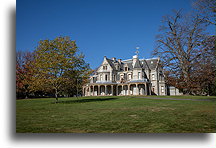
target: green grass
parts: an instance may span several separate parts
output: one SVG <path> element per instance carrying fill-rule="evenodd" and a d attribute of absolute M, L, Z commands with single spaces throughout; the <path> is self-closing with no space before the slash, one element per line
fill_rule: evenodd
<path fill-rule="evenodd" d="M 23 133 L 65 133 L 170 133 L 174 132 L 183 133 L 209 133 L 216 132 L 216 104 L 214 100 L 210 101 L 177 100 L 159 100 L 131 97 L 121 97 L 111 96 L 109 97 L 93 97 L 71 98 L 60 98 L 60 103 L 54 103 L 55 99 L 54 98 L 44 99 L 37 99 L 17 100 L 16 113 L 16 132 Z M 189 98 L 192 96 L 171 96 L 171 98 Z M 207 99 L 210 97 L 197 97 L 197 99 Z"/>
<path fill-rule="evenodd" d="M 209 100 L 213 99 L 216 99 L 216 96 L 192 96 L 186 95 L 172 96 L 157 96 L 151 95 L 153 96 L 149 96 L 147 97 L 160 98 L 169 98 L 184 99 L 211 99 Z"/>

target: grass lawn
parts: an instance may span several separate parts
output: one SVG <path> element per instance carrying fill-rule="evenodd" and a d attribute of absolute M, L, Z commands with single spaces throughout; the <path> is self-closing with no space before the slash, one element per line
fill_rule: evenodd
<path fill-rule="evenodd" d="M 141 98 L 126 96 L 112 96 L 108 97 L 92 97 L 70 98 L 60 98 L 60 103 L 54 103 L 55 99 L 54 98 L 44 99 L 34 99 L 16 100 L 16 132 L 21 133 L 96 133 L 174 133 L 209 133 L 216 132 L 216 106 L 215 97 L 202 97 L 180 96 L 170 96 L 170 98 L 180 98 L 207 99 L 210 101 L 176 100 L 163 100 L 147 98 Z"/>
<path fill-rule="evenodd" d="M 149 99 L 149 97 L 156 98 L 169 98 L 184 99 L 202 99 L 215 100 L 216 102 L 216 96 L 189 96 L 185 95 L 173 96 L 158 96 L 150 95 L 152 96 L 147 96 Z M 144 95 L 143 97 L 145 97 Z"/>

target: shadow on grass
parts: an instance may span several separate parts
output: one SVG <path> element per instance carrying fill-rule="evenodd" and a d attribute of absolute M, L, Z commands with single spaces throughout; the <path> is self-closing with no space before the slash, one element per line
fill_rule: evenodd
<path fill-rule="evenodd" d="M 89 99 L 83 99 L 71 100 L 59 101 L 55 103 L 59 103 L 68 104 L 79 103 L 83 103 L 92 102 L 105 101 L 114 100 L 119 98 L 115 98 L 113 97 L 111 98 L 103 98 Z"/>

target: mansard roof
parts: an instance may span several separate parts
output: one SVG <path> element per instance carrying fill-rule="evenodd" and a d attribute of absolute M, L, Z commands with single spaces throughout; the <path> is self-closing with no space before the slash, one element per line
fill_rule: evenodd
<path fill-rule="evenodd" d="M 147 65 L 148 65 L 150 69 L 155 69 L 156 68 L 158 64 L 158 60 L 160 59 L 156 58 L 153 58 L 155 59 L 146 59 Z"/>
<path fill-rule="evenodd" d="M 129 71 L 130 70 L 132 70 L 133 69 L 132 62 L 131 63 L 127 63 Z"/>
<path fill-rule="evenodd" d="M 146 69 L 147 68 L 152 70 L 156 68 L 158 64 L 158 58 L 152 58 L 150 59 L 139 59 L 139 62 L 137 63 L 135 63 L 134 68 L 136 67 L 140 68 L 139 66 L 140 64 L 141 68 Z M 130 63 L 131 66 L 132 67 L 128 69 L 133 69 L 132 64 L 133 60 L 131 59 L 127 59 L 129 60 L 124 60 L 121 62 L 126 63 L 129 65 Z"/>
<path fill-rule="evenodd" d="M 122 71 L 124 66 L 127 65 L 129 70 L 133 70 L 135 68 L 140 68 L 153 70 L 154 69 L 158 66 L 159 59 L 158 58 L 146 59 L 137 59 L 135 62 L 134 67 L 132 63 L 133 63 L 133 59 L 122 60 L 120 64 L 119 61 L 110 59 L 106 57 L 105 57 L 108 63 L 112 68 L 114 70 L 116 70 L 115 63 L 118 63 L 120 67 L 120 71 Z M 97 72 L 98 67 L 96 70 Z"/>
<path fill-rule="evenodd" d="M 145 69 L 149 69 L 149 65 L 148 67 L 146 60 L 142 59 L 141 62 L 142 60 L 142 68 Z"/>

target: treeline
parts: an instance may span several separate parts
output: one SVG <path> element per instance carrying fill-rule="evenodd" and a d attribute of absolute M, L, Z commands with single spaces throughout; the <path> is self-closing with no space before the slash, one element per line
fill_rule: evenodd
<path fill-rule="evenodd" d="M 185 13 L 181 10 L 177 11 L 174 11 L 172 15 L 168 15 L 163 17 L 162 24 L 160 27 L 159 32 L 156 43 L 157 45 L 155 49 L 153 54 L 159 56 L 163 62 L 162 64 L 166 70 L 166 78 L 167 84 L 174 86 L 182 90 L 184 94 L 201 95 L 216 95 L 215 78 L 215 63 L 215 46 L 216 42 L 214 33 L 213 35 L 208 33 L 208 27 L 215 27 L 216 7 L 216 0 L 198 0 L 193 3 L 194 8 L 191 12 Z"/>
<path fill-rule="evenodd" d="M 91 71 L 89 64 L 84 61 L 84 54 L 80 53 L 76 44 L 75 41 L 71 41 L 69 37 L 58 37 L 53 40 L 41 40 L 38 45 L 38 47 L 32 52 L 26 51 L 16 51 L 16 98 L 47 97 L 55 97 L 57 101 L 59 97 L 65 97 L 78 96 L 82 95 L 82 85 L 88 81 L 88 77 Z"/>

